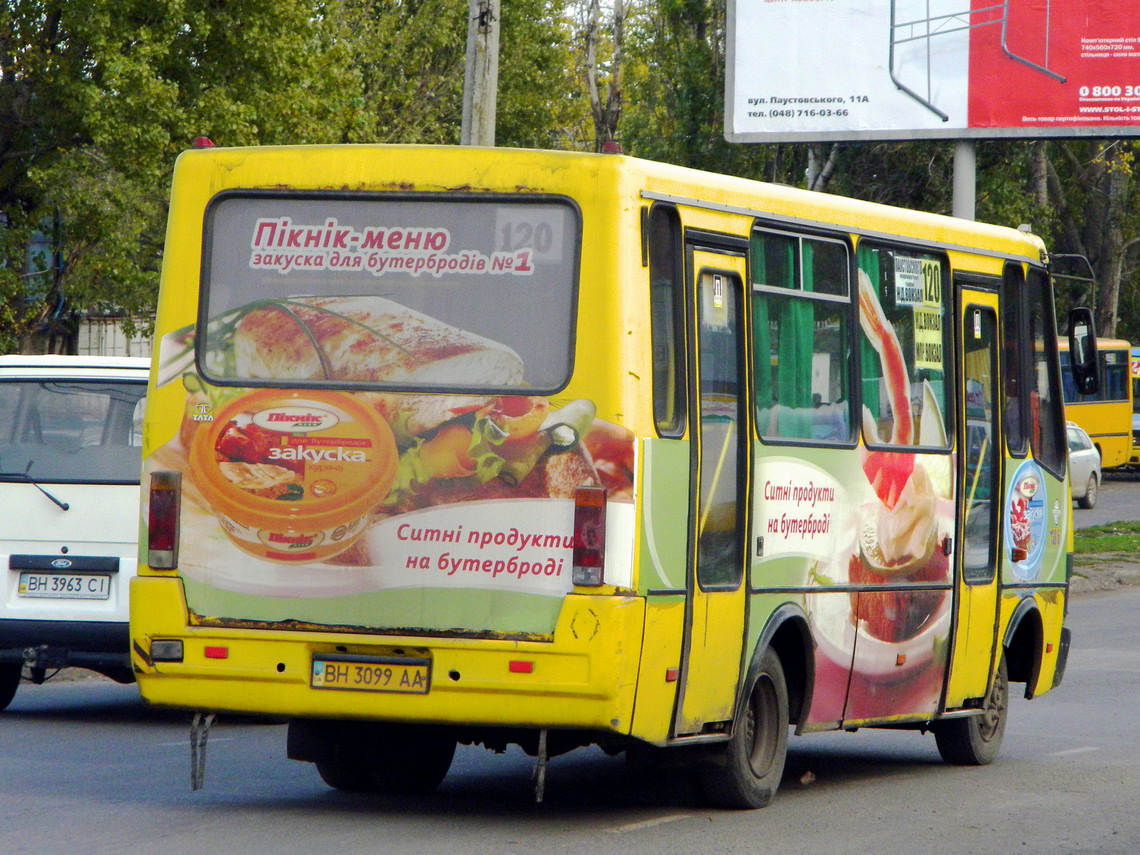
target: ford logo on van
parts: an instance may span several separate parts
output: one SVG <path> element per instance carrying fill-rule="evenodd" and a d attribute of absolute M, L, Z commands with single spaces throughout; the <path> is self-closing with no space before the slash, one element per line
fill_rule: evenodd
<path fill-rule="evenodd" d="M 63 569 L 70 568 L 73 563 L 70 559 L 62 558 L 58 558 L 51 562 L 51 567 L 58 569 Z"/>

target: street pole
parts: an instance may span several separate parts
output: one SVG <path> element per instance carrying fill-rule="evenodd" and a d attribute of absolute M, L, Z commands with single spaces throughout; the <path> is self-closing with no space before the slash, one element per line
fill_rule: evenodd
<path fill-rule="evenodd" d="M 953 166 L 953 189 L 952 212 L 953 216 L 969 220 L 976 220 L 976 158 L 975 145 L 973 139 L 962 139 L 955 142 Z"/>
<path fill-rule="evenodd" d="M 495 135 L 500 14 L 500 0 L 469 0 L 469 20 L 461 133 L 461 144 L 473 146 L 495 146 Z"/>

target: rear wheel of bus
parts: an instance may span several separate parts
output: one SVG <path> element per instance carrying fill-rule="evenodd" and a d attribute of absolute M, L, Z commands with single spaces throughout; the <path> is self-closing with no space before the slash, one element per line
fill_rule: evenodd
<path fill-rule="evenodd" d="M 789 716 L 787 687 L 782 663 L 774 651 L 767 650 L 752 678 L 746 702 L 738 714 L 731 739 L 721 754 L 700 767 L 698 777 L 701 790 L 710 804 L 728 808 L 752 809 L 767 806 L 779 786 L 785 764 L 788 741 Z"/>
<path fill-rule="evenodd" d="M 1007 667 L 1003 656 L 996 671 L 981 715 L 975 715 L 968 718 L 950 719 L 936 723 L 934 729 L 938 750 L 944 761 L 959 765 L 987 765 L 995 759 L 1000 749 L 1007 721 L 1009 693 Z"/>
<path fill-rule="evenodd" d="M 13 699 L 20 683 L 23 667 L 21 663 L 0 663 L 0 710 L 6 709 Z"/>
<path fill-rule="evenodd" d="M 317 770 L 323 781 L 333 788 L 345 791 L 412 795 L 430 793 L 442 782 L 450 768 L 457 741 L 446 732 L 437 728 L 408 725 L 384 725 L 357 729 L 352 728 L 334 738 L 316 764 Z"/>

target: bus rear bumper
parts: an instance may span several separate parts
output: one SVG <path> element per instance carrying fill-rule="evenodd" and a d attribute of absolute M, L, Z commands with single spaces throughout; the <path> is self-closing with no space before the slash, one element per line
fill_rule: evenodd
<path fill-rule="evenodd" d="M 305 630 L 228 628 L 168 624 L 162 617 L 186 612 L 169 608 L 182 599 L 178 579 L 138 579 L 132 590 L 132 661 L 143 699 L 154 706 L 315 719 L 345 719 L 471 726 L 573 728 L 628 734 L 631 726 L 644 618 L 643 598 L 567 595 L 552 641 L 386 635 Z M 325 661 L 392 664 L 400 678 L 385 686 L 354 684 L 320 688 L 313 663 Z M 181 647 L 181 661 L 163 661 L 152 653 L 158 649 L 166 659 Z"/>

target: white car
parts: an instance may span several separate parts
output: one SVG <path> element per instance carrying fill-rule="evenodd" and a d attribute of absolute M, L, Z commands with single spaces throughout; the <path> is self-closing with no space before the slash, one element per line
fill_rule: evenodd
<path fill-rule="evenodd" d="M 0 356 L 0 711 L 9 705 L 24 675 L 39 683 L 63 666 L 88 667 L 123 683 L 134 680 L 129 657 L 128 588 L 137 566 L 142 418 L 150 360 L 126 357 L 44 356 Z"/>
<path fill-rule="evenodd" d="M 1069 453 L 1069 471 L 1073 498 L 1081 508 L 1089 509 L 1095 506 L 1102 475 L 1100 455 L 1086 432 L 1079 426 L 1072 422 L 1067 422 L 1067 441 Z"/>

